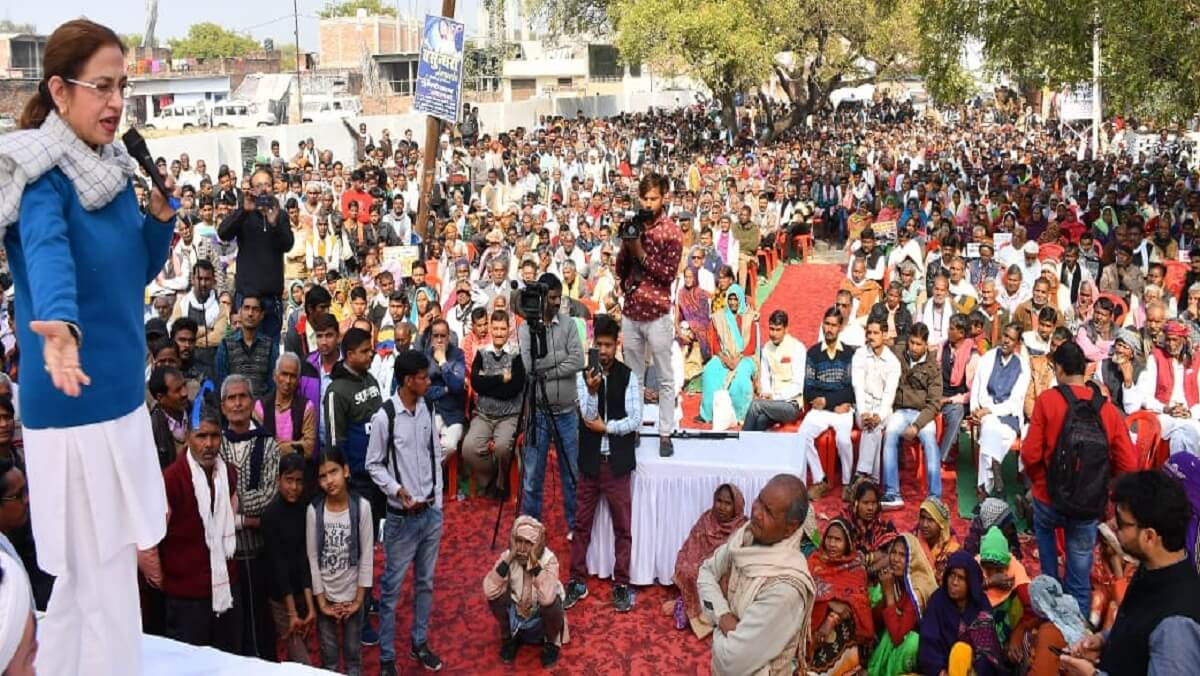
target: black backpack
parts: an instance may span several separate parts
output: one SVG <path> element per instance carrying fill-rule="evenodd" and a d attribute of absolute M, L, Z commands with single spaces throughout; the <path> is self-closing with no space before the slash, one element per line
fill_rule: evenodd
<path fill-rule="evenodd" d="M 1053 508 L 1062 515 L 1074 519 L 1097 519 L 1102 517 L 1106 508 L 1109 494 L 1110 466 L 1109 443 L 1100 412 L 1105 400 L 1098 387 L 1093 382 L 1087 382 L 1093 394 L 1090 400 L 1079 400 L 1068 385 L 1060 385 L 1055 388 L 1067 402 L 1067 411 L 1047 473 L 1047 486 Z"/>

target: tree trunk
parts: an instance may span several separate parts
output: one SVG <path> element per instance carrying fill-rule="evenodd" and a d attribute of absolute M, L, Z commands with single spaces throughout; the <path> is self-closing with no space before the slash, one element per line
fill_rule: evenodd
<path fill-rule="evenodd" d="M 733 140 L 736 140 L 738 132 L 737 121 L 737 113 L 735 101 L 735 92 L 731 90 L 725 90 L 718 94 L 714 92 L 718 101 L 721 103 L 721 118 L 723 127 L 729 131 Z"/>

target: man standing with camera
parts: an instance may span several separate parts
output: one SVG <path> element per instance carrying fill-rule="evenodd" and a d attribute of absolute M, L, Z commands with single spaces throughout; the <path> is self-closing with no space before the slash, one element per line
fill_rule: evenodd
<path fill-rule="evenodd" d="M 621 227 L 622 247 L 617 258 L 617 270 L 625 295 L 622 326 L 624 337 L 623 354 L 639 383 L 646 383 L 647 351 L 652 359 L 657 373 L 659 418 L 660 455 L 665 458 L 674 454 L 670 434 L 674 431 L 675 401 L 674 377 L 671 359 L 671 343 L 675 337 L 670 288 L 678 271 L 682 253 L 682 237 L 679 229 L 668 216 L 663 206 L 663 199 L 669 188 L 667 177 L 651 172 L 641 180 L 638 189 L 647 222 L 636 221 L 642 225 L 640 234 L 628 222 Z"/>
<path fill-rule="evenodd" d="M 534 400 L 527 402 L 534 414 L 530 429 L 526 431 L 526 440 L 536 445 L 526 445 L 523 452 L 523 497 L 522 513 L 541 520 L 543 488 L 549 443 L 554 439 L 557 450 L 566 520 L 569 532 L 574 529 L 576 508 L 575 485 L 579 438 L 578 430 L 576 376 L 584 367 L 583 349 L 575 323 L 560 311 L 562 296 L 562 283 L 555 275 L 546 272 L 535 285 L 528 285 L 521 293 L 520 305 L 542 294 L 542 321 L 537 321 L 532 312 L 525 311 L 526 322 L 519 327 L 518 335 L 522 364 L 532 364 L 528 377 L 541 381 L 534 384 Z M 539 332 L 544 334 L 545 355 L 535 360 L 533 338 Z M 556 428 L 561 443 L 553 436 Z M 532 334 L 531 326 L 540 324 Z M 549 411 L 544 410 L 543 404 L 547 404 Z M 547 399 L 540 398 L 544 391 Z"/>
<path fill-rule="evenodd" d="M 270 171 L 260 167 L 251 176 L 251 194 L 245 194 L 240 208 L 229 214 L 218 226 L 218 238 L 225 243 L 236 241 L 238 251 L 235 307 L 241 307 L 243 297 L 254 296 L 260 298 L 263 315 L 260 332 L 275 344 L 279 342 L 282 330 L 283 257 L 294 245 L 294 237 L 287 214 L 281 210 L 278 201 L 273 194 L 273 177 Z"/>

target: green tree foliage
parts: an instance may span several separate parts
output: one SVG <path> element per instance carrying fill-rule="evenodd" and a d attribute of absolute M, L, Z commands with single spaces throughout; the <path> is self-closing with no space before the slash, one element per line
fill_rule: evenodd
<path fill-rule="evenodd" d="M 120 37 L 129 49 L 136 49 L 142 46 L 143 40 L 142 34 L 138 33 L 129 33 L 127 34 L 121 34 Z"/>
<path fill-rule="evenodd" d="M 920 49 L 931 94 L 942 100 L 957 100 L 961 94 L 961 74 L 955 71 L 959 55 L 972 43 L 980 45 L 987 71 L 1009 77 L 1023 89 L 1048 86 L 1054 89 L 1092 81 L 1092 33 L 1098 24 L 1101 38 L 1103 100 L 1108 112 L 1164 118 L 1191 114 L 1200 103 L 1200 3 L 1171 0 L 1017 0 L 924 0 L 918 21 L 922 32 Z"/>
<path fill-rule="evenodd" d="M 194 58 L 201 59 L 244 56 L 260 49 L 260 43 L 253 38 L 230 31 L 214 23 L 204 22 L 190 26 L 187 36 L 181 39 L 172 39 L 168 41 L 173 55 L 178 58 Z"/>
<path fill-rule="evenodd" d="M 322 18 L 355 17 L 359 9 L 365 9 L 368 16 L 384 16 L 395 17 L 396 13 L 394 6 L 384 4 L 382 0 L 346 0 L 342 2 L 329 2 L 318 14 Z"/>
<path fill-rule="evenodd" d="M 615 0 L 609 8 L 616 31 L 615 45 L 625 60 L 643 62 L 664 71 L 687 74 L 703 82 L 730 113 L 735 93 L 758 87 L 770 73 L 772 59 L 782 42 L 758 18 L 758 3 L 753 0 Z"/>
<path fill-rule="evenodd" d="M 20 33 L 29 34 L 36 33 L 36 28 L 35 24 L 29 23 L 17 23 L 7 19 L 2 19 L 0 22 L 0 33 Z"/>

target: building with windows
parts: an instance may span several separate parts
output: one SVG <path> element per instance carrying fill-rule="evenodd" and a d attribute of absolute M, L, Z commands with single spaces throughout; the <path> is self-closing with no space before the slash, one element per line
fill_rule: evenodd
<path fill-rule="evenodd" d="M 20 33 L 0 34 L 0 79 L 22 79 L 39 80 L 43 77 L 42 62 L 48 36 Z"/>

